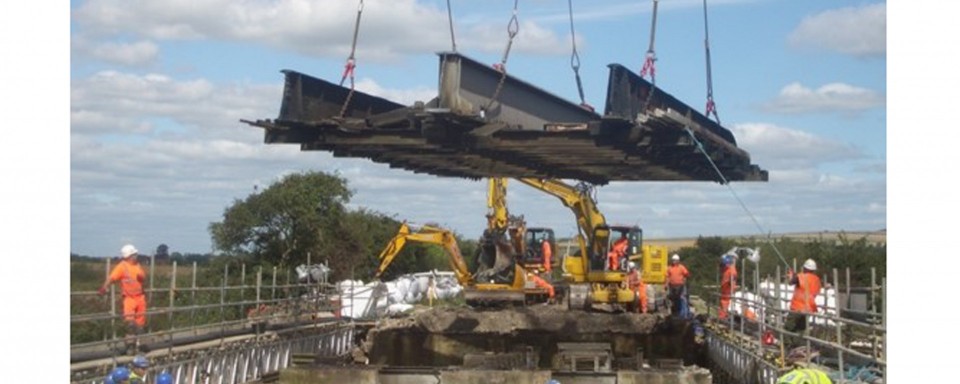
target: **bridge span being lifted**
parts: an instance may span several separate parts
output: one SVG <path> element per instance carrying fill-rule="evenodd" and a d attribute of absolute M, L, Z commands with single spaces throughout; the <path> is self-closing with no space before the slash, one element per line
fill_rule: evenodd
<path fill-rule="evenodd" d="M 299 144 L 302 150 L 326 150 L 338 157 L 366 158 L 418 173 L 475 179 L 491 177 L 573 179 L 601 185 L 614 181 L 767 181 L 769 173 L 751 162 L 749 154 L 738 146 L 730 131 L 618 64 L 611 64 L 604 115 L 551 94 L 514 77 L 456 53 L 441 53 L 439 95 L 431 100 L 407 106 L 287 69 L 280 113 L 278 118 L 243 122 L 264 129 L 266 144 Z"/>

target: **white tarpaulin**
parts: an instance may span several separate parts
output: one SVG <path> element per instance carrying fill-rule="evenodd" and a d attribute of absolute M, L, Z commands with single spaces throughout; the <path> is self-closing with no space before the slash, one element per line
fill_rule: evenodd
<path fill-rule="evenodd" d="M 449 299 L 458 296 L 462 289 L 452 272 L 433 271 L 403 275 L 392 281 L 364 283 L 360 281 L 344 280 L 336 284 L 337 289 L 341 296 L 342 316 L 354 318 L 369 318 L 385 313 L 396 313 L 412 309 L 412 305 L 426 300 L 431 275 L 435 281 L 437 299 Z"/>
<path fill-rule="evenodd" d="M 731 302 L 730 312 L 740 314 L 744 314 L 744 306 L 754 312 L 759 318 L 763 318 L 765 314 L 762 306 L 756 303 L 761 302 L 768 306 L 779 302 L 779 308 L 784 311 L 789 310 L 790 305 L 790 301 L 793 295 L 794 289 L 793 285 L 783 283 L 779 284 L 780 300 L 776 300 L 776 284 L 772 282 L 760 282 L 760 297 L 757 296 L 755 292 L 750 292 L 740 291 L 734 292 L 734 298 Z M 818 308 L 818 313 L 823 314 L 837 315 L 837 302 L 836 289 L 832 288 L 823 288 L 815 300 Z M 810 317 L 810 321 L 814 324 L 823 324 L 834 325 L 833 321 L 815 317 Z"/>

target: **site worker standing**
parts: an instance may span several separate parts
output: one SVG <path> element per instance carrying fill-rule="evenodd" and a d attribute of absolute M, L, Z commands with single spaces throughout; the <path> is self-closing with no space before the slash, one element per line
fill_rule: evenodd
<path fill-rule="evenodd" d="M 790 284 L 795 286 L 790 306 L 791 312 L 802 312 L 800 313 L 789 313 L 785 328 L 790 331 L 799 332 L 806 330 L 806 326 L 807 316 L 803 313 L 816 313 L 818 309 L 816 302 L 816 298 L 819 294 L 821 289 L 821 281 L 815 272 L 817 268 L 815 261 L 811 259 L 807 259 L 803 264 L 803 268 L 801 272 L 793 275 L 792 271 L 788 271 L 788 277 L 790 277 Z"/>
<path fill-rule="evenodd" d="M 137 259 L 138 251 L 132 244 L 126 244 L 121 249 L 122 261 L 111 271 L 98 291 L 99 295 L 104 295 L 112 282 L 119 282 L 123 299 L 123 309 L 124 319 L 128 327 L 127 340 L 128 349 L 135 348 L 136 341 L 134 337 L 142 333 L 146 322 L 146 301 L 143 290 L 143 283 L 146 276 Z"/>
<path fill-rule="evenodd" d="M 612 246 L 608 254 L 608 263 L 611 270 L 620 270 L 620 259 L 625 257 L 628 244 L 628 241 L 625 234 L 621 234 L 621 236 Z"/>
<path fill-rule="evenodd" d="M 738 276 L 736 268 L 736 259 L 734 255 L 729 254 L 722 256 L 721 263 L 721 269 L 720 304 L 718 317 L 721 321 L 727 319 L 732 294 L 736 289 L 736 280 Z"/>
<path fill-rule="evenodd" d="M 680 263 L 680 258 L 678 254 L 672 254 L 670 261 L 670 265 L 667 269 L 666 275 L 667 279 L 667 284 L 666 288 L 669 292 L 668 296 L 672 304 L 672 313 L 675 315 L 681 315 L 681 299 L 686 299 L 687 292 L 686 285 L 686 280 L 690 274 L 686 267 Z"/>
<path fill-rule="evenodd" d="M 647 313 L 648 305 L 647 300 L 646 285 L 643 281 L 641 271 L 639 270 L 634 262 L 630 261 L 628 264 L 629 271 L 627 277 L 628 288 L 634 292 L 639 304 L 636 309 L 640 313 Z"/>
<path fill-rule="evenodd" d="M 543 262 L 544 271 L 548 273 L 552 273 L 552 249 L 550 243 L 547 238 L 543 238 L 541 241 L 542 256 Z"/>

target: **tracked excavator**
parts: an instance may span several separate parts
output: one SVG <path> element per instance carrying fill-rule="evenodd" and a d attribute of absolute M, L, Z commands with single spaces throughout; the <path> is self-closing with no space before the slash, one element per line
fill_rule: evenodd
<path fill-rule="evenodd" d="M 489 263 L 493 259 L 504 260 L 503 264 L 510 260 L 520 264 L 525 271 L 540 274 L 548 270 L 545 260 L 543 240 L 545 241 L 551 255 L 555 255 L 557 250 L 554 232 L 551 228 L 541 227 L 528 227 L 523 216 L 509 215 L 506 199 L 508 178 L 489 178 L 488 183 L 487 203 L 488 209 L 488 225 L 481 239 L 482 246 L 478 248 L 478 259 L 485 263 Z M 509 253 L 493 254 L 498 249 L 490 245 L 499 241 L 507 241 L 510 247 Z M 555 267 L 557 258 L 551 258 L 551 267 Z"/>
<path fill-rule="evenodd" d="M 650 286 L 664 283 L 667 261 L 665 247 L 643 245 L 642 231 L 637 225 L 609 225 L 591 195 L 592 187 L 584 183 L 573 186 L 556 179 L 520 178 L 517 180 L 533 188 L 556 197 L 573 212 L 577 222 L 578 232 L 576 239 L 578 246 L 574 254 L 563 257 L 562 265 L 563 275 L 568 284 L 566 295 L 569 309 L 588 310 L 596 308 L 595 303 L 621 307 L 629 311 L 635 310 L 638 303 L 633 292 L 626 285 L 626 265 L 628 260 L 642 260 L 644 281 Z M 613 267 L 608 257 L 615 242 L 622 237 L 627 240 L 626 252 L 617 269 Z"/>
<path fill-rule="evenodd" d="M 479 267 L 477 273 L 471 273 L 461 253 L 455 237 L 451 231 L 433 225 L 413 226 L 403 221 L 397 233 L 388 243 L 379 256 L 380 263 L 374 277 L 379 278 L 385 271 L 408 242 L 418 242 L 442 246 L 447 255 L 450 265 L 458 281 L 464 289 L 464 299 L 469 306 L 493 306 L 513 304 L 521 305 L 533 301 L 546 301 L 546 290 L 527 287 L 525 271 L 515 262 L 497 270 L 492 269 L 496 266 Z M 501 249 L 497 252 L 510 252 L 506 243 L 498 242 L 493 245 Z"/>

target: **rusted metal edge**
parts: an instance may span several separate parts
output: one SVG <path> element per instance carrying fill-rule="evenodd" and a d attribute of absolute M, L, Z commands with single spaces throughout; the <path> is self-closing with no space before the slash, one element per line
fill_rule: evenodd
<path fill-rule="evenodd" d="M 333 118 L 363 118 L 403 108 L 406 106 L 391 101 L 355 90 L 351 94 L 351 90 L 336 84 L 291 70 L 283 70 L 285 77 L 285 84 L 280 113 L 278 120 L 301 122 L 316 122 Z M 346 110 L 342 107 L 348 103 Z"/>
<path fill-rule="evenodd" d="M 671 109 L 682 115 L 689 116 L 691 120 L 705 130 L 711 132 L 736 147 L 736 140 L 731 132 L 661 89 L 657 88 L 652 84 L 620 64 L 608 64 L 610 70 L 604 116 L 608 118 L 617 117 L 634 123 L 641 116 L 653 110 L 660 109 Z"/>

